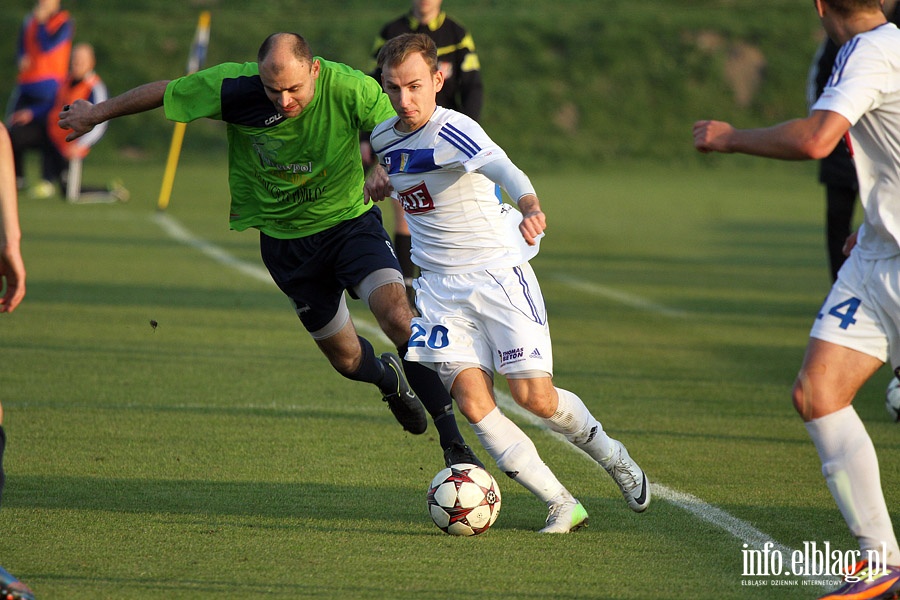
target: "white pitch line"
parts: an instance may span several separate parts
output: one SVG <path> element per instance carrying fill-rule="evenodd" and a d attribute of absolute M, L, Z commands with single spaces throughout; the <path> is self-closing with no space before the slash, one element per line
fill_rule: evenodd
<path fill-rule="evenodd" d="M 770 552 L 778 552 L 784 557 L 792 557 L 794 550 L 776 542 L 772 538 L 741 519 L 692 495 L 668 487 L 656 481 L 651 481 L 651 491 L 656 497 L 662 499 L 727 532 L 753 549 L 763 549 L 768 542 Z M 195 249 L 217 262 L 260 281 L 273 283 L 266 269 L 255 264 L 240 260 L 214 244 L 196 237 L 176 220 L 165 213 L 158 213 L 152 218 L 170 237 Z M 557 279 L 578 289 L 608 297 L 634 307 L 674 317 L 684 317 L 689 313 L 666 307 L 602 286 L 559 275 Z M 508 394 L 495 390 L 498 403 L 505 412 L 513 414 L 539 428 L 546 434 L 555 437 L 575 453 L 600 468 L 592 459 L 571 444 L 561 435 L 549 429 L 541 419 L 519 406 Z M 364 319 L 354 318 L 354 322 L 358 329 L 367 335 L 378 339 L 383 343 L 390 344 L 390 341 L 376 325 Z M 804 579 L 816 579 L 811 576 Z"/>
<path fill-rule="evenodd" d="M 752 547 L 761 549 L 768 542 L 772 551 L 778 551 L 785 557 L 791 556 L 793 550 L 775 542 L 768 536 L 748 523 L 692 495 L 672 489 L 658 482 L 651 481 L 651 492 L 655 497 L 664 499 L 701 519 L 722 529 Z M 568 442 L 564 436 L 548 428 L 542 419 L 519 406 L 508 394 L 495 390 L 498 403 L 505 412 L 514 414 L 518 417 L 541 429 L 546 434 L 556 438 L 574 453 L 600 469 L 596 462 L 578 448 Z"/>
<path fill-rule="evenodd" d="M 563 274 L 556 274 L 549 276 L 570 287 L 594 296 L 600 296 L 630 307 L 674 318 L 683 318 L 689 316 L 688 312 L 679 309 L 675 309 L 611 287 L 579 279 Z"/>
<path fill-rule="evenodd" d="M 173 239 L 196 249 L 213 260 L 238 271 L 252 278 L 262 282 L 274 285 L 273 281 L 265 268 L 258 265 L 241 260 L 233 256 L 218 246 L 195 236 L 166 212 L 158 212 L 153 215 L 152 219 Z"/>

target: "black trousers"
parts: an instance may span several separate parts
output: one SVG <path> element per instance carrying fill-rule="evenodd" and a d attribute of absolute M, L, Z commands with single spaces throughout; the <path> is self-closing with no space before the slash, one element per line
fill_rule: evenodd
<path fill-rule="evenodd" d="M 55 183 L 60 183 L 62 174 L 67 165 L 67 161 L 59 152 L 50 139 L 46 129 L 46 122 L 37 118 L 26 125 L 16 125 L 9 128 L 9 133 L 13 149 L 16 178 L 24 178 L 25 174 L 24 164 L 27 152 L 33 150 L 40 151 L 42 158 L 42 178 Z"/>
<path fill-rule="evenodd" d="M 826 239 L 830 270 L 833 281 L 837 279 L 837 274 L 846 258 L 843 253 L 843 245 L 850 234 L 855 202 L 857 197 L 857 188 L 826 185 Z"/>

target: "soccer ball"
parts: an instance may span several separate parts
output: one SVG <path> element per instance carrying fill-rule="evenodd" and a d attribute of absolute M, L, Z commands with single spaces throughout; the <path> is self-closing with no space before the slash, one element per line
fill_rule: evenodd
<path fill-rule="evenodd" d="M 466 536 L 478 535 L 491 527 L 498 517 L 501 505 L 501 495 L 496 480 L 484 469 L 472 464 L 461 463 L 442 470 L 433 478 L 426 496 L 428 507 L 432 520 L 443 531 L 451 535 Z"/>
<path fill-rule="evenodd" d="M 900 422 L 900 381 L 894 376 L 887 387 L 885 404 L 886 408 L 892 419 L 896 422 Z"/>

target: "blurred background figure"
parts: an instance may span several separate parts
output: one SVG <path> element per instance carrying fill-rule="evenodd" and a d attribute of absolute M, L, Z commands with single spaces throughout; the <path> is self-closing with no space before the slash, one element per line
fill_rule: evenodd
<path fill-rule="evenodd" d="M 108 98 L 107 87 L 95 71 L 96 59 L 93 46 L 87 43 L 78 43 L 73 47 L 71 65 L 67 78 L 62 82 L 53 105 L 43 122 L 43 127 L 23 127 L 12 139 L 14 153 L 21 157 L 29 150 L 35 149 L 40 151 L 42 158 L 42 178 L 29 188 L 29 196 L 36 199 L 49 198 L 58 192 L 70 202 L 104 202 L 127 201 L 129 192 L 117 181 L 102 187 L 89 187 L 81 185 L 82 162 L 94 144 L 99 141 L 107 130 L 107 123 L 102 123 L 87 134 L 72 142 L 66 142 L 66 131 L 58 127 L 58 115 L 77 100 L 86 100 L 92 103 L 102 102 Z"/>
<path fill-rule="evenodd" d="M 448 16 L 442 9 L 442 0 L 412 0 L 410 11 L 384 25 L 375 41 L 372 52 L 373 66 L 381 48 L 386 41 L 404 33 L 423 33 L 429 36 L 437 46 L 439 67 L 444 79 L 443 87 L 437 94 L 437 105 L 465 114 L 477 121 L 480 116 L 483 100 L 483 85 L 480 70 L 480 63 L 471 34 L 460 24 Z M 416 275 L 416 268 L 410 257 L 411 239 L 404 213 L 398 202 L 394 200 L 394 247 L 401 265 L 410 302 L 414 304 L 412 281 Z M 364 165 L 367 170 L 375 162 L 367 137 L 361 144 Z M 374 66 L 370 71 L 375 79 L 381 83 L 381 70 Z"/>
<path fill-rule="evenodd" d="M 483 98 L 483 87 L 480 70 L 480 64 L 472 35 L 460 24 L 448 16 L 442 9 L 442 0 L 413 0 L 410 11 L 383 26 L 373 46 L 372 57 L 376 59 L 379 51 L 386 41 L 404 33 L 424 33 L 434 40 L 438 50 L 439 69 L 443 74 L 444 86 L 437 94 L 438 106 L 461 112 L 477 121 L 481 113 Z M 375 67 L 372 71 L 374 77 L 381 83 L 381 70 Z"/>
<path fill-rule="evenodd" d="M 37 197 L 43 191 L 45 195 L 52 195 L 57 184 L 69 202 L 127 201 L 130 193 L 117 180 L 104 187 L 88 187 L 81 184 L 82 161 L 88 154 L 92 146 L 100 140 L 106 131 L 108 124 L 104 122 L 98 125 L 90 132 L 71 142 L 66 142 L 67 131 L 58 127 L 58 114 L 78 100 L 85 100 L 95 104 L 108 100 L 108 91 L 100 76 L 95 72 L 96 60 L 93 45 L 81 42 L 73 47 L 70 72 L 60 89 L 54 107 L 48 116 L 46 127 L 45 153 L 48 168 L 42 184 L 44 190 L 37 190 Z"/>
<path fill-rule="evenodd" d="M 9 135 L 13 142 L 17 189 L 22 189 L 26 184 L 24 168 L 24 155 L 14 149 L 30 147 L 25 141 L 36 136 L 45 136 L 47 118 L 54 105 L 60 86 L 68 75 L 74 28 L 74 23 L 67 11 L 61 9 L 59 0 L 37 0 L 32 12 L 25 18 L 20 30 L 17 49 L 18 74 L 15 87 L 8 106 L 6 122 L 9 128 Z"/>
<path fill-rule="evenodd" d="M 856 171 L 847 141 L 842 139 L 834 150 L 826 157 L 820 160 L 818 166 L 818 181 L 825 187 L 826 209 L 825 238 L 831 278 L 833 283 L 837 278 L 837 274 L 846 258 L 843 252 L 843 246 L 846 239 L 850 235 L 854 210 L 858 194 L 858 184 Z M 807 97 L 808 105 L 812 106 L 821 94 L 830 76 L 839 46 L 827 37 L 820 46 L 813 60 L 808 81 Z"/>

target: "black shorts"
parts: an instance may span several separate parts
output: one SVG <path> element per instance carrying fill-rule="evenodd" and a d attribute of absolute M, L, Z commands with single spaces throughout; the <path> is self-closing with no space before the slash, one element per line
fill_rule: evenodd
<path fill-rule="evenodd" d="M 400 271 L 400 267 L 388 235 L 383 226 L 380 209 L 376 206 L 357 218 L 343 222 L 329 229 L 306 237 L 291 239 L 276 239 L 261 232 L 260 237 L 261 257 L 275 283 L 291 299 L 304 326 L 309 332 L 316 332 L 330 323 L 340 307 L 342 295 L 346 289 L 355 298 L 353 290 L 365 277 L 380 269 L 389 268 Z"/>

